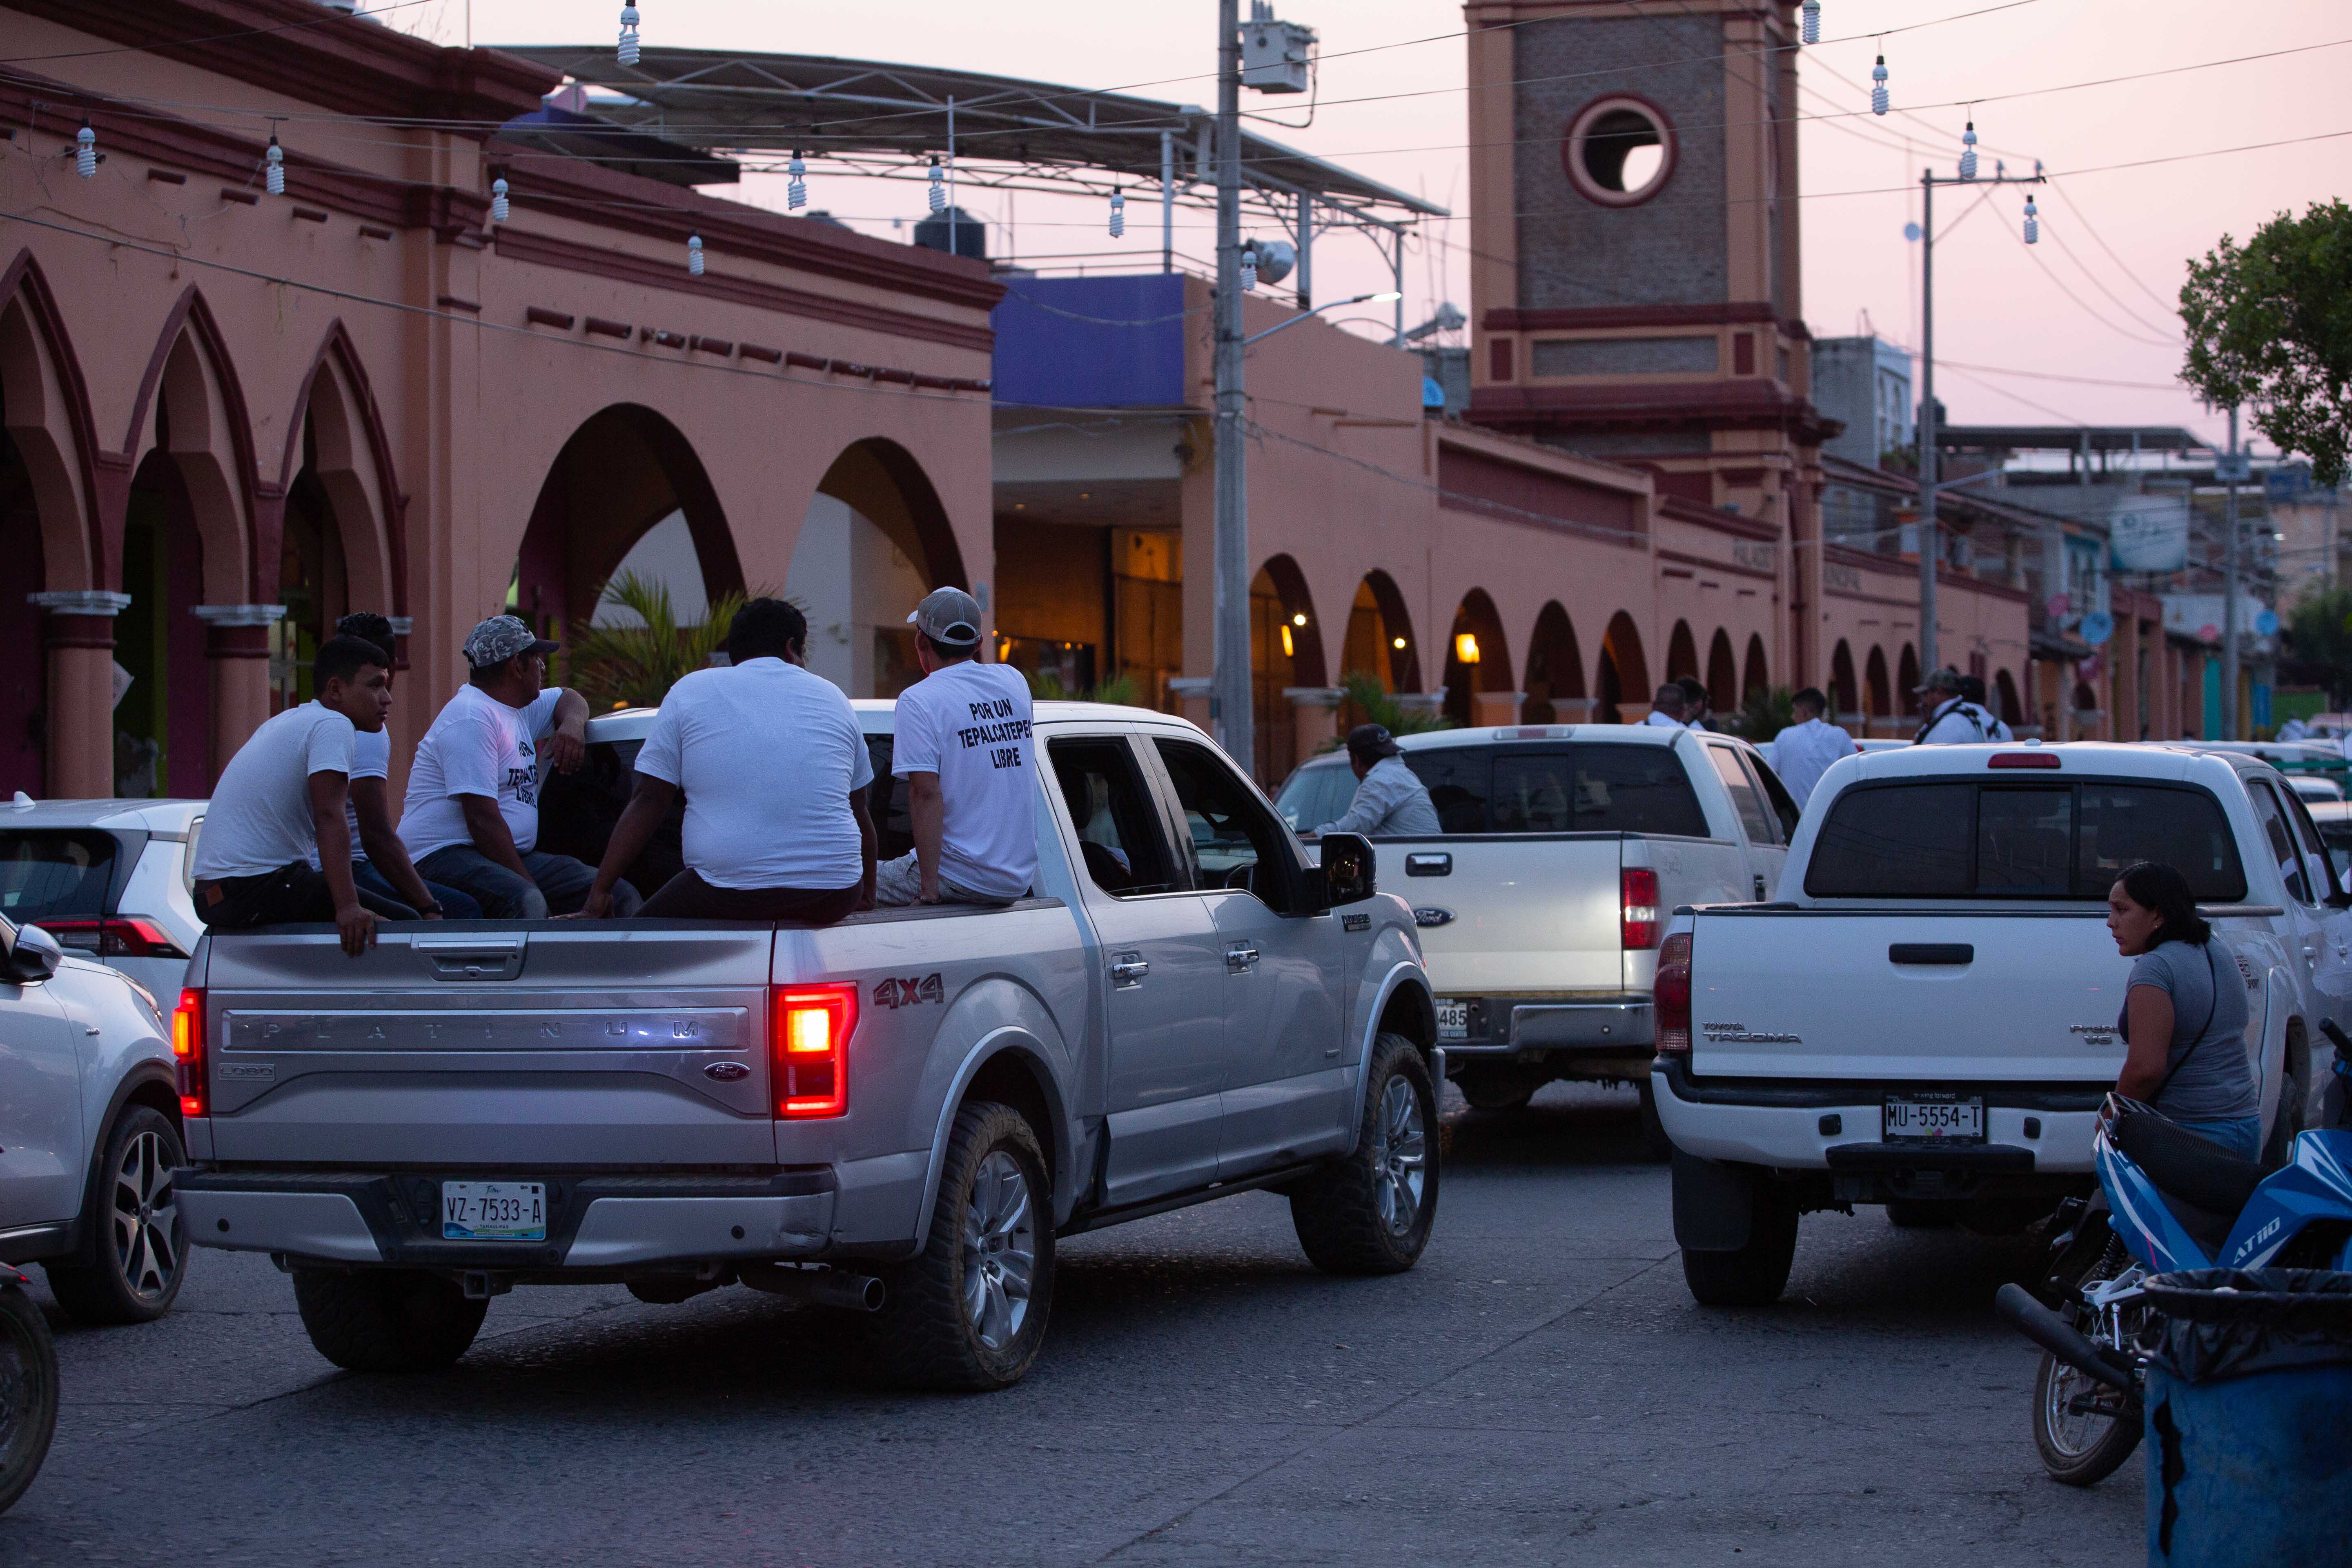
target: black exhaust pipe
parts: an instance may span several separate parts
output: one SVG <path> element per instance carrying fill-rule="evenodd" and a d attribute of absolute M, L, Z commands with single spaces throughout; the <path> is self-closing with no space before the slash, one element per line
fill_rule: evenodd
<path fill-rule="evenodd" d="M 2140 1394 L 2130 1376 L 2109 1363 L 2095 1344 L 2042 1305 L 2021 1285 L 2004 1284 L 1996 1295 L 1996 1313 L 2060 1361 L 2097 1382 L 2137 1400 Z"/>

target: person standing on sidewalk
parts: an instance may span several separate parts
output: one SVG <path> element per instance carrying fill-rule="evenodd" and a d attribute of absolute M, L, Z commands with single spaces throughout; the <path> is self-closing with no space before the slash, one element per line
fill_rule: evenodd
<path fill-rule="evenodd" d="M 1025 679 L 1012 667 L 978 661 L 982 616 L 975 599 L 960 589 L 942 587 L 927 595 L 908 618 L 917 627 L 917 658 L 926 676 L 897 699 L 893 773 L 908 780 L 915 850 L 877 868 L 876 898 L 884 906 L 944 902 L 1004 904 L 1027 895 L 1035 878 L 1037 789 L 1034 773 L 1031 697 Z"/>

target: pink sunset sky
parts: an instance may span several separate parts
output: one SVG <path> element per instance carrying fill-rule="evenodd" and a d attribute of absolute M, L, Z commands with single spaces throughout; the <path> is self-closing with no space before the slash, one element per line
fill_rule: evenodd
<path fill-rule="evenodd" d="M 2334 0 L 2030 0 L 1985 12 L 1999 0 L 1823 0 L 1823 38 L 1800 60 L 1804 319 L 1818 336 L 1868 331 L 1916 348 L 1918 247 L 1902 231 L 1917 215 L 1919 169 L 1951 171 L 1971 101 L 1985 166 L 2048 164 L 2038 247 L 2020 242 L 2021 192 L 1938 193 L 1938 391 L 1959 422 L 2182 425 L 2217 437 L 2223 425 L 2171 379 L 2182 358 L 2172 302 L 2189 259 L 2280 213 L 2343 194 L 2352 160 L 2352 5 Z M 1078 5 L 1021 0 L 866 0 L 824 6 L 764 0 L 640 0 L 646 44 L 831 55 L 940 65 L 1213 106 L 1214 5 L 1208 0 Z M 1452 208 L 1407 255 L 1407 322 L 1448 299 L 1468 309 L 1465 58 L 1460 9 L 1428 0 L 1280 0 L 1278 15 L 1316 27 L 1326 54 L 1312 125 L 1260 132 Z M 990 222 L 990 251 L 1053 271 L 1143 268 L 1157 262 L 1157 202 L 1131 199 L 1125 241 L 1108 239 L 1100 201 L 965 189 L 961 205 Z M 386 12 L 385 22 L 447 44 L 570 43 L 612 38 L 619 0 L 418 0 Z M 813 163 L 811 204 L 883 237 L 923 211 L 917 185 L 849 177 Z M 1387 268 L 1366 240 L 1343 233 L 1318 241 L 1316 294 L 1321 300 L 1388 287 Z M 1868 72 L 1883 46 L 1896 112 L 1881 120 L 1867 113 Z M 1179 210 L 1178 250 L 1207 258 L 1206 214 Z M 1244 93 L 1244 107 L 1291 122 L 1307 118 L 1301 100 Z M 782 177 L 753 176 L 728 195 L 782 210 Z M 1356 330 L 1385 332 L 1366 307 Z M 1678 13 L 1680 0 L 1654 0 L 1660 16 Z"/>

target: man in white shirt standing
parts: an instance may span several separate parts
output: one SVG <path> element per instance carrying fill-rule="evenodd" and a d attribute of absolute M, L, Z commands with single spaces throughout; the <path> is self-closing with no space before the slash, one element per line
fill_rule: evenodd
<path fill-rule="evenodd" d="M 908 618 L 917 627 L 917 657 L 926 677 L 897 699 L 893 773 L 908 781 L 914 851 L 877 868 L 876 900 L 884 906 L 941 902 L 1006 903 L 1027 895 L 1036 876 L 1036 796 L 1030 692 L 1022 673 L 1005 665 L 980 663 L 981 611 L 971 595 L 951 587 L 933 590 Z"/>
<path fill-rule="evenodd" d="M 479 623 L 465 642 L 470 681 L 445 706 L 423 737 L 412 765 L 399 836 L 422 877 L 459 889 L 478 901 L 488 919 L 539 919 L 579 910 L 594 879 L 594 870 L 574 858 L 536 849 L 541 762 L 565 772 L 577 767 L 584 756 L 585 700 L 573 691 L 544 686 L 548 655 L 560 645 L 537 637 L 520 617 L 503 614 Z M 640 900 L 635 889 L 623 882 L 614 889 L 616 912 L 633 914 Z"/>
<path fill-rule="evenodd" d="M 1685 721 L 1688 710 L 1686 699 L 1678 682 L 1668 682 L 1656 689 L 1651 711 L 1639 722 L 1644 727 L 1686 728 Z"/>
<path fill-rule="evenodd" d="M 1791 701 L 1796 722 L 1780 731 L 1773 741 L 1772 768 L 1801 811 L 1830 764 L 1857 750 L 1848 732 L 1826 721 L 1827 697 L 1820 689 L 1809 687 L 1795 692 Z"/>
<path fill-rule="evenodd" d="M 1963 696 L 1962 678 L 1956 668 L 1947 666 L 1931 673 L 1916 691 L 1930 706 L 1927 718 L 1915 736 L 1915 744 L 1945 744 L 1982 742 L 1993 738 L 1993 721 L 1984 710 L 1967 701 Z"/>
<path fill-rule="evenodd" d="M 583 912 L 598 919 L 611 908 L 614 890 L 682 793 L 686 800 L 682 841 L 686 867 L 648 899 L 637 913 L 644 918 L 781 921 L 813 926 L 832 924 L 872 900 L 877 839 L 865 792 L 874 777 L 870 757 L 851 703 L 835 685 L 804 669 L 807 620 L 796 606 L 771 597 L 743 604 L 729 626 L 729 666 L 694 671 L 672 686 L 636 758 L 634 794 L 614 830 Z"/>
<path fill-rule="evenodd" d="M 381 732 L 392 701 L 383 650 L 362 638 L 337 636 L 321 647 L 313 667 L 314 700 L 289 709 L 262 724 L 228 763 L 211 796 L 191 868 L 196 912 L 214 930 L 240 930 L 278 923 L 333 921 L 346 952 L 357 957 L 373 944 L 376 918 L 415 919 L 413 910 L 360 890 L 353 882 L 345 803 L 358 731 Z"/>

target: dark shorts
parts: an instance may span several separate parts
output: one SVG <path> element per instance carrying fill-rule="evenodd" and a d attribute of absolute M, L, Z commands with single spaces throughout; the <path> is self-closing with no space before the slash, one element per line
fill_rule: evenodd
<path fill-rule="evenodd" d="M 817 927 L 834 923 L 854 911 L 859 889 L 856 886 L 829 890 L 790 889 L 734 889 L 714 887 L 689 868 L 671 879 L 637 910 L 637 918 L 684 920 L 774 921 Z"/>
<path fill-rule="evenodd" d="M 282 923 L 333 923 L 337 916 L 331 891 L 323 873 L 300 861 L 268 873 L 196 882 L 193 898 L 199 918 L 215 930 L 239 930 Z M 354 885 L 360 903 L 383 919 L 410 921 L 419 918 L 408 906 Z"/>

